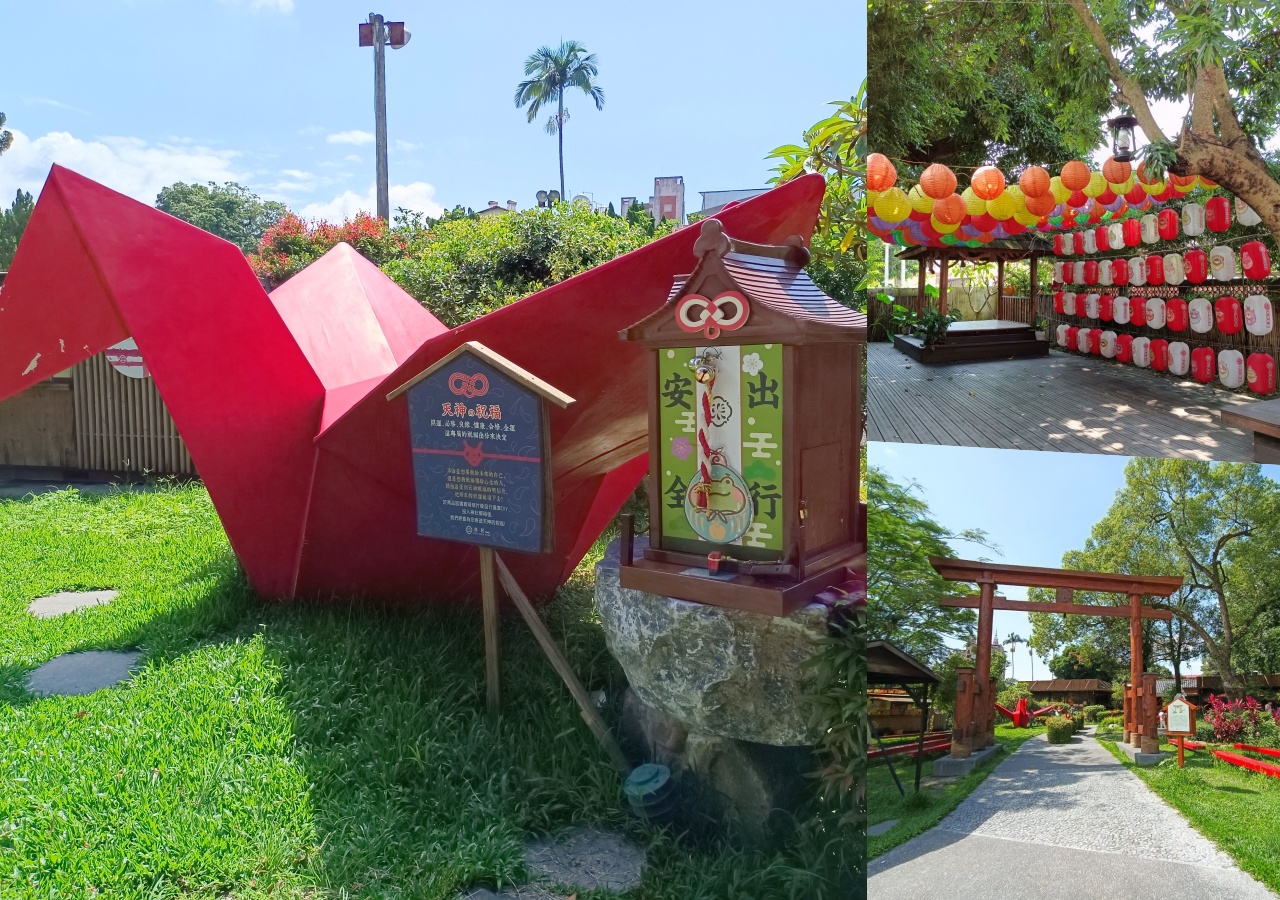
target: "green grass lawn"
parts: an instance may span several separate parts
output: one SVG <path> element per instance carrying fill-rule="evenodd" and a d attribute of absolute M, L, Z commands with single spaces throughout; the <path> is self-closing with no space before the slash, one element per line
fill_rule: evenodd
<path fill-rule="evenodd" d="M 1185 768 L 1179 770 L 1176 759 L 1176 746 L 1165 742 L 1160 749 L 1174 753 L 1174 757 L 1153 767 L 1135 767 L 1113 741 L 1102 741 L 1105 747 L 1140 778 L 1159 796 L 1185 816 L 1194 827 L 1235 859 L 1240 866 L 1274 891 L 1280 891 L 1280 781 L 1217 760 L 1204 750 L 1185 754 Z"/>
<path fill-rule="evenodd" d="M 1010 725 L 997 725 L 995 731 L 996 740 L 1004 750 L 966 776 L 946 780 L 936 784 L 923 784 L 919 796 L 914 793 L 914 758 L 894 757 L 894 765 L 906 794 L 900 795 L 887 765 L 880 761 L 872 765 L 868 774 L 868 808 L 870 825 L 894 819 L 899 822 L 884 835 L 868 836 L 868 858 L 874 858 L 935 826 L 983 781 L 999 761 L 1027 739 L 1044 733 L 1045 727 L 1016 728 Z M 932 758 L 924 762 L 923 774 L 927 779 L 932 773 Z"/>
<path fill-rule="evenodd" d="M 485 715 L 481 624 L 475 609 L 380 610 L 352 604 L 260 604 L 248 587 L 202 486 L 88 496 L 69 491 L 0 504 L 0 897 L 447 898 L 474 882 L 494 886 L 524 879 L 522 845 L 527 836 L 590 822 L 626 831 L 649 847 L 649 867 L 634 899 L 818 897 L 814 841 L 771 854 L 740 851 L 723 842 L 698 843 L 641 827 L 627 816 L 617 776 L 522 622 L 508 614 L 503 627 L 504 717 L 492 726 Z M 584 684 L 617 699 L 623 683 L 593 616 L 590 577 L 593 556 L 543 612 Z M 144 667 L 130 684 L 81 698 L 35 699 L 22 688 L 25 672 L 59 654 L 77 649 L 142 649 Z M 118 588 L 114 603 L 46 621 L 24 611 L 31 599 L 61 590 Z M 594 891 L 579 900 L 616 896 Z"/>

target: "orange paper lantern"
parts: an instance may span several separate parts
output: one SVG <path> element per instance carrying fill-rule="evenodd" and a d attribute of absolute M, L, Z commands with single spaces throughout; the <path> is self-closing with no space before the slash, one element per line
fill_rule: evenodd
<path fill-rule="evenodd" d="M 1025 203 L 1027 211 L 1041 217 L 1049 215 L 1057 206 L 1057 202 L 1053 195 L 1047 191 L 1038 197 L 1025 196 Z"/>
<path fill-rule="evenodd" d="M 936 163 L 929 166 L 920 177 L 919 185 L 924 193 L 935 200 L 941 200 L 955 193 L 957 182 L 956 177 L 950 168 L 944 165 Z"/>
<path fill-rule="evenodd" d="M 1003 173 L 993 166 L 985 166 L 976 170 L 971 179 L 971 188 L 978 197 L 984 200 L 991 200 L 998 196 L 1005 190 L 1006 182 Z"/>
<path fill-rule="evenodd" d="M 933 216 L 938 222 L 948 225 L 958 225 L 967 214 L 967 207 L 962 197 L 954 192 L 937 200 L 933 208 Z"/>
<path fill-rule="evenodd" d="M 1026 198 L 1040 197 L 1050 191 L 1050 176 L 1046 170 L 1038 166 L 1032 166 L 1023 171 L 1018 182 Z"/>
<path fill-rule="evenodd" d="M 1073 160 L 1064 165 L 1061 172 L 1062 184 L 1072 191 L 1082 191 L 1089 184 L 1091 172 L 1085 164 L 1077 160 Z"/>
<path fill-rule="evenodd" d="M 887 156 L 879 153 L 871 153 L 867 159 L 867 188 L 872 191 L 881 192 L 888 190 L 896 184 L 897 174 L 896 169 Z"/>
<path fill-rule="evenodd" d="M 1122 184 L 1129 178 L 1132 173 L 1132 165 L 1127 161 L 1118 161 L 1113 157 L 1109 157 L 1103 165 L 1102 170 L 1103 177 L 1110 184 Z"/>

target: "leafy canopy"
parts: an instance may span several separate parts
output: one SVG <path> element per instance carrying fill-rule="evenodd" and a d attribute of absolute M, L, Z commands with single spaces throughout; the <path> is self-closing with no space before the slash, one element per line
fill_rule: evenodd
<path fill-rule="evenodd" d="M 5 128 L 7 117 L 3 112 L 0 112 L 0 154 L 2 154 L 11 147 L 13 140 L 13 133 Z"/>
<path fill-rule="evenodd" d="M 0 270 L 7 270 L 13 259 L 19 242 L 35 207 L 33 195 L 18 188 L 14 201 L 9 208 L 0 213 Z"/>
<path fill-rule="evenodd" d="M 247 253 L 255 249 L 265 233 L 285 216 L 288 211 L 284 204 L 276 201 L 264 201 L 247 188 L 232 181 L 219 185 L 213 182 L 203 185 L 178 182 L 162 189 L 157 197 L 156 208 L 231 242 Z"/>

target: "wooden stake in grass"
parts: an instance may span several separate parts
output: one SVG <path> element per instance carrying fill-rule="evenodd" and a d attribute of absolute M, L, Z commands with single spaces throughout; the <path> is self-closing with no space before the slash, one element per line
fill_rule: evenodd
<path fill-rule="evenodd" d="M 489 715 L 492 720 L 500 714 L 500 633 L 494 563 L 496 554 L 491 547 L 480 546 L 479 550 L 486 665 L 487 705 Z"/>

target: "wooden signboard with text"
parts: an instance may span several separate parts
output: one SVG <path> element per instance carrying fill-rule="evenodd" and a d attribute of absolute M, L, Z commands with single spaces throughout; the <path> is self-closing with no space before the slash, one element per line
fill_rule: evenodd
<path fill-rule="evenodd" d="M 1175 738 L 1175 743 L 1178 749 L 1178 759 L 1180 769 L 1184 764 L 1184 746 L 1186 737 L 1194 737 L 1196 733 L 1196 725 L 1195 714 L 1196 706 L 1181 698 L 1176 698 L 1169 703 L 1165 710 L 1166 716 L 1166 737 Z"/>

